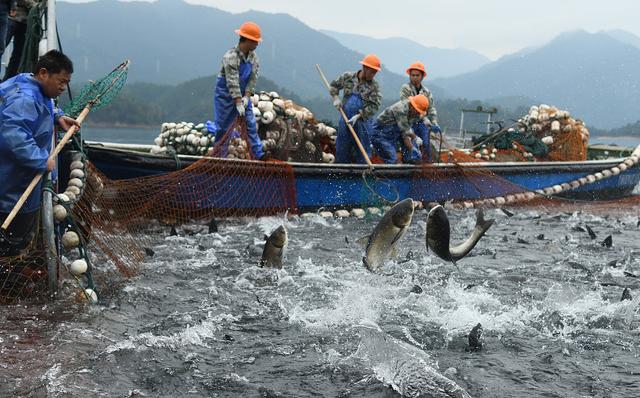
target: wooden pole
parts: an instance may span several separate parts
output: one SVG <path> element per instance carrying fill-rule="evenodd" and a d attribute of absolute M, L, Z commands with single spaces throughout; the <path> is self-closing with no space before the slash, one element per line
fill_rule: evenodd
<path fill-rule="evenodd" d="M 19 211 L 22 207 L 41 179 L 44 173 L 38 173 L 32 180 L 2 225 L 2 230 L 6 231 Z M 75 133 L 78 127 L 74 125 L 69 129 L 50 155 L 49 159 L 54 158 L 57 156 L 64 146 Z M 76 120 L 81 124 L 84 120 L 91 109 L 92 104 L 90 102 L 80 114 Z"/>

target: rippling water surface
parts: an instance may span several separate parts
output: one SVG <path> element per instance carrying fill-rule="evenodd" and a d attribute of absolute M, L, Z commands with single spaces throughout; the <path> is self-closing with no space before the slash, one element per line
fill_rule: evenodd
<path fill-rule="evenodd" d="M 401 241 L 398 257 L 387 264 L 382 274 L 370 274 L 361 263 L 363 249 L 353 242 L 373 229 L 379 218 L 326 220 L 318 216 L 221 221 L 219 234 L 203 233 L 160 236 L 155 255 L 144 263 L 141 275 L 125 282 L 122 288 L 105 289 L 100 305 L 89 307 L 68 298 L 75 292 L 67 285 L 60 300 L 44 305 L 25 304 L 0 307 L 0 396 L 59 396 L 366 397 L 422 396 L 429 397 L 504 397 L 527 396 L 572 397 L 640 397 L 640 280 L 638 208 L 609 216 L 600 212 L 516 208 L 512 218 L 495 209 L 487 213 L 497 221 L 469 256 L 459 262 L 459 270 L 428 253 L 424 247 L 425 212 L 417 212 L 409 232 Z M 290 237 L 284 270 L 257 268 L 263 236 L 284 222 Z M 460 241 L 470 233 L 475 221 L 474 211 L 448 210 L 455 240 Z M 485 330 L 485 348 L 479 352 L 467 351 L 467 333 L 479 322 Z M 634 300 L 620 302 L 623 287 L 630 287 Z M 599 235 L 594 241 L 579 228 L 587 224 Z M 611 249 L 599 244 L 609 234 L 614 238 Z M 411 293 L 415 285 L 422 287 L 422 293 Z"/>

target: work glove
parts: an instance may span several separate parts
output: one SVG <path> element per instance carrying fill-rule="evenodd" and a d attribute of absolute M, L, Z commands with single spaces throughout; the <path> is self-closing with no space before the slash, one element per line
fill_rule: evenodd
<path fill-rule="evenodd" d="M 435 133 L 441 133 L 441 128 L 436 124 L 432 124 L 430 127 L 431 131 Z"/>
<path fill-rule="evenodd" d="M 423 141 L 418 135 L 415 139 L 415 142 L 417 147 L 421 147 L 423 145 Z"/>
<path fill-rule="evenodd" d="M 249 104 L 249 100 L 250 101 L 248 97 L 247 96 L 243 96 L 245 97 L 242 97 L 242 106 L 245 108 L 247 108 Z"/>
<path fill-rule="evenodd" d="M 405 163 L 411 163 L 415 164 L 420 163 L 421 159 L 421 154 L 419 150 L 417 148 L 413 147 L 410 152 L 409 157 L 410 158 L 406 159 Z"/>
<path fill-rule="evenodd" d="M 361 114 L 359 113 L 357 113 L 348 120 L 349 122 L 352 126 L 361 118 Z"/>
<path fill-rule="evenodd" d="M 245 108 L 242 103 L 242 101 L 238 103 L 236 103 L 236 108 L 240 116 L 243 117 L 245 116 Z"/>
<path fill-rule="evenodd" d="M 338 96 L 334 96 L 333 99 L 333 106 L 337 108 L 339 108 L 341 105 L 341 100 Z"/>

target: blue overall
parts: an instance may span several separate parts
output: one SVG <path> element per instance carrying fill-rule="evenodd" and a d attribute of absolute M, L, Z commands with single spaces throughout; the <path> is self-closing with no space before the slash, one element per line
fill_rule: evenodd
<path fill-rule="evenodd" d="M 414 151 L 410 153 L 404 145 L 402 137 L 403 133 L 396 123 L 390 124 L 381 124 L 376 121 L 371 139 L 372 144 L 378 155 L 385 163 L 392 164 L 397 163 L 397 149 L 399 145 L 402 149 L 404 163 L 418 163 L 425 158 L 430 161 L 429 131 L 422 122 L 417 122 L 413 124 L 412 128 L 415 134 L 423 140 L 423 149 L 422 154 L 418 149 L 415 141 L 413 139 Z"/>
<path fill-rule="evenodd" d="M 227 85 L 226 78 L 222 76 L 218 76 L 214 96 L 214 122 L 208 121 L 206 122 L 207 129 L 215 138 L 216 143 L 220 141 L 228 129 L 239 115 L 234 101 L 229 92 Z M 258 135 L 256 121 L 252 107 L 252 102 L 249 101 L 245 114 L 249 142 L 253 157 L 259 159 L 263 157 L 263 148 L 262 143 Z M 239 70 L 239 80 L 241 93 L 244 97 L 246 87 L 252 72 L 253 67 L 251 63 L 242 61 Z"/>
<path fill-rule="evenodd" d="M 430 129 L 421 121 L 412 124 L 412 129 L 418 138 L 419 136 L 422 141 L 422 151 L 415 152 L 412 154 L 408 151 L 406 147 L 402 144 L 402 149 L 403 159 L 405 163 L 419 163 L 422 161 L 431 162 Z M 412 141 L 414 148 L 417 148 L 416 140 Z"/>
<path fill-rule="evenodd" d="M 367 162 L 362 155 L 344 120 L 340 119 L 337 132 L 336 143 L 336 163 L 359 163 L 363 164 Z M 353 127 L 358 137 L 368 156 L 371 157 L 371 144 L 369 139 L 371 127 L 371 120 L 362 120 L 362 118 L 357 121 Z M 359 112 L 363 105 L 363 101 L 361 95 L 357 93 L 351 93 L 347 98 L 347 100 L 343 107 L 344 112 L 349 119 Z"/>
<path fill-rule="evenodd" d="M 51 149 L 54 124 L 54 118 L 62 115 L 54 113 L 52 100 L 43 93 L 38 82 L 28 73 L 22 73 L 0 84 L 0 158 L 0 213 L 6 213 L 10 212 L 35 175 L 42 172 L 46 172 L 46 165 Z M 41 181 L 21 208 L 20 213 L 26 213 L 35 211 L 39 209 L 41 196 Z"/>

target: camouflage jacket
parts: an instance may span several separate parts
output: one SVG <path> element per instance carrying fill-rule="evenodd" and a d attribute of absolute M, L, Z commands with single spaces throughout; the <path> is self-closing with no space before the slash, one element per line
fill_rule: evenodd
<path fill-rule="evenodd" d="M 346 72 L 331 82 L 331 88 L 330 93 L 334 96 L 338 96 L 340 90 L 343 90 L 343 104 L 345 103 L 348 96 L 353 93 L 359 93 L 362 98 L 364 103 L 361 111 L 363 119 L 368 119 L 374 116 L 377 112 L 381 104 L 382 98 L 378 83 L 374 80 L 368 82 L 359 80 L 357 74 L 359 72 Z"/>
<path fill-rule="evenodd" d="M 246 57 L 237 46 L 225 52 L 221 62 L 222 66 L 219 76 L 225 78 L 229 92 L 232 98 L 237 98 L 242 97 L 239 78 L 240 64 L 243 61 L 248 62 L 252 64 L 252 72 L 245 90 L 245 94 L 254 92 L 258 75 L 259 65 L 258 55 L 252 50 Z"/>
<path fill-rule="evenodd" d="M 403 99 L 386 108 L 377 118 L 377 123 L 381 125 L 396 124 L 400 129 L 404 137 L 412 132 L 411 127 L 414 123 L 422 121 L 422 118 L 417 113 L 412 117 L 410 117 L 409 112 L 410 105 L 408 99 Z"/>
<path fill-rule="evenodd" d="M 412 83 L 407 83 L 402 86 L 400 92 L 400 98 L 403 99 L 420 94 L 424 95 L 429 101 L 429 107 L 426 116 L 432 124 L 438 124 L 437 113 L 433 97 L 430 91 L 425 87 L 421 84 L 419 91 Z"/>

